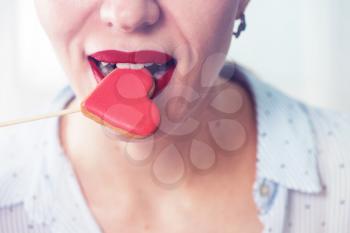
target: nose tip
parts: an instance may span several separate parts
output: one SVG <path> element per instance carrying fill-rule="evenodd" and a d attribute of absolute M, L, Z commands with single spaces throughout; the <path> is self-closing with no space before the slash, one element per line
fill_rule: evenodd
<path fill-rule="evenodd" d="M 126 32 L 131 32 L 143 27 L 150 26 L 154 24 L 158 21 L 159 15 L 159 8 L 157 4 L 152 0 L 135 0 L 131 1 L 119 0 L 115 0 L 113 1 L 106 1 L 101 5 L 100 14 L 101 21 L 106 25 L 111 28 L 117 29 Z"/>

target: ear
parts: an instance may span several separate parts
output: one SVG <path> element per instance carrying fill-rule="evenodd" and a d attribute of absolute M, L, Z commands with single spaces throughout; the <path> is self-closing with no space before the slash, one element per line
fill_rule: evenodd
<path fill-rule="evenodd" d="M 251 1 L 249 0 L 241 0 L 239 6 L 236 17 L 236 19 L 239 19 L 244 12 L 245 12 L 246 8 L 247 7 L 249 2 Z"/>

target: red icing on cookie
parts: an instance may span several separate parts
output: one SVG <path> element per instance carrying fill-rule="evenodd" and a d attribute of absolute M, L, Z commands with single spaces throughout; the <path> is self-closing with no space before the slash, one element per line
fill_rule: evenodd
<path fill-rule="evenodd" d="M 149 98 L 154 89 L 154 81 L 150 72 L 146 69 L 139 70 L 125 69 L 116 69 L 101 81 L 99 84 L 89 97 L 81 104 L 82 110 L 85 115 L 99 123 L 107 126 L 113 129 L 121 131 L 133 137 L 145 137 L 151 135 L 158 128 L 160 121 L 160 115 L 159 110 L 157 107 Z"/>

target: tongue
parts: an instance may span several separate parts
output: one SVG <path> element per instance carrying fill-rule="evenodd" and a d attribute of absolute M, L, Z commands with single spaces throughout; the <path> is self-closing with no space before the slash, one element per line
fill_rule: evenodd
<path fill-rule="evenodd" d="M 131 137 L 147 137 L 156 131 L 160 122 L 160 115 L 158 107 L 148 98 L 153 94 L 155 84 L 151 74 L 147 69 L 136 70 L 132 69 L 116 69 L 103 79 L 92 93 L 83 101 L 81 105 L 84 115 L 101 124 L 123 133 Z"/>

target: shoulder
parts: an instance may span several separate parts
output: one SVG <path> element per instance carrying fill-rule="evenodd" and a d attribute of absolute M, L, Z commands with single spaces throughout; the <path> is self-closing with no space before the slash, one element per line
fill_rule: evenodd
<path fill-rule="evenodd" d="M 57 117 L 44 120 L 2 128 L 0 128 L 0 208 L 21 202 L 30 188 L 31 183 L 35 181 L 38 172 L 43 165 L 44 157 L 53 152 L 50 146 L 50 141 L 53 141 L 56 134 Z M 47 103 L 29 113 L 28 116 L 36 114 L 41 114 L 60 109 L 67 98 L 71 97 L 71 93 L 70 89 L 64 88 L 52 99 Z"/>
<path fill-rule="evenodd" d="M 33 159 L 32 155 L 37 156 L 42 151 L 42 149 L 53 134 L 54 127 L 57 122 L 57 118 L 51 118 L 38 121 L 0 128 L 0 176 L 5 171 L 11 169 L 11 164 L 17 164 L 28 159 Z M 72 91 L 69 86 L 66 86 L 58 92 L 54 97 L 46 102 L 41 107 L 37 107 L 25 116 L 29 116 L 47 113 L 51 111 L 57 111 L 63 107 L 66 101 L 72 97 Z"/>
<path fill-rule="evenodd" d="M 40 158 L 42 158 L 42 154 L 40 148 L 40 135 L 43 135 L 43 130 L 44 128 L 42 123 L 36 123 L 36 124 L 17 126 L 9 128 L 5 128 L 0 131 L 0 162 L 1 160 L 0 169 L 0 210 L 5 209 L 21 202 L 28 191 L 31 181 L 35 176 L 34 172 L 36 167 L 40 164 Z"/>
<path fill-rule="evenodd" d="M 28 154 L 31 150 L 28 147 L 31 141 L 35 140 L 36 136 L 33 135 L 39 132 L 37 130 L 29 129 L 28 126 L 22 126 L 16 126 L 5 128 L 0 128 L 0 158 L 1 162 L 0 169 L 0 181 L 3 176 L 17 166 L 26 158 Z"/>
<path fill-rule="evenodd" d="M 34 153 L 38 151 L 39 144 L 45 134 L 46 125 L 45 122 L 32 122 L 34 123 L 22 124 L 4 128 L 0 128 L 0 158 L 1 162 L 0 169 L 0 176 L 5 171 L 11 169 L 11 164 L 14 165 L 20 163 L 20 161 L 24 160 L 30 157 Z"/>

